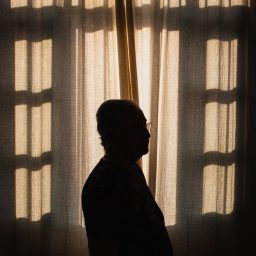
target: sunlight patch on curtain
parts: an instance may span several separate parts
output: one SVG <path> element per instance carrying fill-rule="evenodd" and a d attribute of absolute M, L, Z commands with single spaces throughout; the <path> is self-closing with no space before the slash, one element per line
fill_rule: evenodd
<path fill-rule="evenodd" d="M 203 208 L 202 212 L 203 214 L 215 212 L 221 214 L 228 214 L 232 213 L 234 205 L 234 195 L 235 173 L 235 164 L 231 164 L 233 165 L 227 166 L 208 165 L 204 169 L 204 173 L 203 196 Z"/>
<path fill-rule="evenodd" d="M 80 0 L 71 0 L 71 5 L 74 6 L 79 6 L 80 4 Z"/>
<path fill-rule="evenodd" d="M 211 212 L 216 212 L 222 214 L 230 214 L 233 210 L 235 173 L 234 154 L 236 147 L 236 106 L 237 66 L 237 40 L 227 41 L 213 40 L 207 40 L 206 89 L 205 122 L 205 137 L 204 152 L 206 157 L 212 164 L 205 165 L 203 176 L 203 214 Z"/>
<path fill-rule="evenodd" d="M 22 166 L 17 168 L 15 177 L 16 193 L 16 218 L 29 218 L 33 221 L 39 220 L 42 214 L 50 213 L 50 190 L 51 166 L 48 164 L 43 164 L 43 154 L 51 152 L 51 102 L 43 102 L 43 93 L 51 88 L 51 72 L 52 44 L 52 40 L 44 40 L 40 42 L 33 42 L 31 45 L 31 52 L 28 51 L 29 47 L 29 43 L 25 40 L 15 41 L 15 91 L 18 102 L 15 106 L 15 154 L 20 160 Z M 31 59 L 32 65 L 32 69 L 30 72 L 28 66 L 29 59 Z M 31 90 L 28 82 L 31 81 Z M 27 77 L 31 75 L 31 80 Z"/>
<path fill-rule="evenodd" d="M 168 0 L 161 0 L 160 3 L 160 8 L 166 7 L 175 8 L 183 6 L 187 6 L 186 5 L 187 0 L 170 0 L 172 1 Z"/>
<path fill-rule="evenodd" d="M 231 0 L 231 6 L 248 6 L 250 1 L 251 0 Z"/>
<path fill-rule="evenodd" d="M 27 50 L 28 44 L 27 40 L 21 40 L 15 42 L 15 91 L 26 91 L 28 86 L 27 75 L 28 70 L 27 59 Z"/>
<path fill-rule="evenodd" d="M 31 111 L 31 155 L 32 159 L 39 159 L 41 162 L 44 153 L 51 151 L 51 102 L 43 102 L 37 106 L 32 106 Z M 32 42 L 31 50 L 32 52 L 31 89 L 32 95 L 43 95 L 44 91 L 51 89 L 51 70 L 52 48 L 52 40 L 44 40 L 39 42 Z M 51 167 L 50 165 L 46 165 L 42 162 L 39 166 L 37 170 L 32 170 L 31 175 L 31 221 L 37 221 L 41 218 L 42 214 L 50 212 L 50 175 Z"/>
<path fill-rule="evenodd" d="M 52 40 L 43 40 L 41 43 L 41 48 L 40 50 L 41 54 L 40 58 L 41 66 L 41 87 L 40 94 L 47 90 L 50 90 L 51 86 L 52 78 Z M 41 155 L 47 152 L 51 152 L 51 116 L 52 106 L 51 102 L 44 102 L 41 106 L 41 125 L 42 129 L 40 137 L 41 139 Z M 41 184 L 40 182 L 41 190 L 41 215 L 51 212 L 51 165 L 49 164 L 43 164 L 40 172 L 40 176 Z M 32 118 L 32 122 L 34 121 Z M 32 80 L 32 86 L 33 82 Z M 33 86 L 32 87 L 33 92 Z M 33 135 L 33 129 L 32 132 Z"/>
<path fill-rule="evenodd" d="M 28 6 L 28 0 L 11 0 L 11 8 L 15 8 Z"/>
<path fill-rule="evenodd" d="M 82 218 L 80 210 L 79 204 L 77 204 L 77 199 L 76 195 L 80 194 L 81 192 L 82 169 L 83 169 L 82 161 L 83 157 L 82 142 L 83 139 L 82 134 L 82 123 L 83 117 L 81 109 L 84 100 L 83 95 L 81 92 L 82 84 L 82 77 L 81 70 L 83 66 L 82 61 L 82 41 L 81 18 L 76 12 L 71 12 L 71 27 L 70 46 L 71 44 L 70 54 L 72 57 L 70 60 L 70 67 L 72 67 L 70 70 L 70 86 L 73 90 L 70 90 L 70 102 L 73 102 L 70 106 L 72 121 L 70 125 L 70 139 L 69 148 L 71 163 L 70 167 L 72 170 L 72 175 L 67 173 L 69 183 L 67 188 L 68 190 L 68 195 L 69 199 L 68 203 L 74 210 L 68 217 L 71 225 L 74 223 L 79 224 Z M 74 231 L 70 231 L 69 236 L 76 236 Z M 70 184 L 78 184 L 75 186 Z"/>
<path fill-rule="evenodd" d="M 64 7 L 65 1 L 66 0 L 56 0 L 55 5 L 56 6 L 60 7 Z"/>
<path fill-rule="evenodd" d="M 24 0 L 11 0 L 11 8 L 15 8 L 31 6 L 33 8 L 38 9 L 44 7 L 50 6 L 54 6 L 63 7 L 64 5 L 64 0 L 30 0 L 32 1 Z M 71 1 L 75 1 L 77 0 L 73 0 Z"/>
<path fill-rule="evenodd" d="M 104 97 L 104 91 L 102 87 L 101 87 L 104 83 L 104 58 L 101 57 L 104 56 L 104 43 L 105 39 L 103 30 L 97 30 L 99 31 L 87 32 L 85 33 L 84 58 L 84 84 L 89 85 L 85 87 L 86 99 L 87 97 L 91 100 L 89 101 L 91 106 L 95 106 L 95 105 L 99 106 L 101 102 Z M 86 111 L 86 118 L 90 124 L 90 125 L 94 126 L 96 132 L 95 120 L 95 116 L 96 108 L 95 111 Z M 97 70 L 102 72 L 96 72 Z M 87 105 L 86 101 L 84 105 Z M 92 136 L 91 139 L 95 139 Z"/>
<path fill-rule="evenodd" d="M 164 43 L 162 45 L 161 60 L 160 83 L 160 98 L 158 130 L 158 139 L 157 170 L 156 199 L 165 217 L 165 225 L 172 225 L 176 224 L 176 204 L 177 170 L 177 161 L 178 121 L 178 104 L 179 64 L 179 31 L 168 31 L 164 30 L 161 37 Z M 167 124 L 169 125 L 162 125 Z"/>
<path fill-rule="evenodd" d="M 152 56 L 151 52 L 152 48 L 151 28 L 147 27 L 142 27 L 142 29 L 136 31 L 136 51 L 140 53 L 139 57 L 136 58 L 137 63 L 138 83 L 138 89 L 139 99 L 140 105 L 142 109 L 147 120 L 151 121 L 150 118 L 151 113 L 150 109 L 151 103 L 151 76 Z M 148 163 L 149 165 L 148 159 L 149 155 L 144 155 L 142 159 L 143 172 L 148 183 L 149 177 L 149 168 Z"/>
<path fill-rule="evenodd" d="M 17 168 L 15 175 L 15 188 L 16 194 L 15 198 L 16 204 L 16 218 L 28 218 L 28 168 Z M 27 155 L 27 105 L 20 105 L 15 107 L 15 155 Z"/>
<path fill-rule="evenodd" d="M 28 108 L 26 104 L 15 105 L 15 155 L 27 155 L 28 151 L 28 141 L 27 134 L 28 130 L 27 127 L 28 123 L 28 118 L 27 114 Z M 15 41 L 15 91 L 18 92 L 23 91 L 27 91 L 27 44 L 27 40 Z M 16 218 L 28 218 L 28 168 L 17 168 L 15 176 L 16 196 Z"/>
<path fill-rule="evenodd" d="M 187 5 L 186 4 L 186 0 L 172 0 L 170 1 L 163 1 L 167 3 L 168 2 L 168 7 L 173 8 L 183 6 Z M 166 5 L 164 2 L 164 6 Z"/>
<path fill-rule="evenodd" d="M 152 5 L 152 0 L 136 0 L 133 2 L 134 8 L 133 12 L 136 13 L 136 8 L 138 10 L 140 9 L 141 16 L 135 15 L 134 16 L 135 31 L 134 32 L 135 44 L 136 60 L 137 72 L 138 88 L 139 104 L 146 118 L 150 122 L 152 122 L 151 116 L 151 112 L 152 76 L 152 52 L 153 46 L 152 27 L 154 20 L 152 9 L 146 7 Z M 142 160 L 143 172 L 148 185 L 149 183 L 150 174 L 149 171 L 149 154 L 142 156 Z"/>
<path fill-rule="evenodd" d="M 152 122 L 151 117 L 151 102 L 152 76 L 151 77 L 152 68 L 151 70 L 152 64 L 152 27 L 142 25 L 145 23 L 151 24 L 153 20 L 152 12 L 148 8 L 146 12 L 144 9 L 146 5 L 151 5 L 153 1 L 149 0 L 136 0 L 133 5 L 137 8 L 141 8 L 142 17 L 138 20 L 136 14 L 134 17 L 135 30 L 134 33 L 135 42 L 136 60 L 137 72 L 138 86 L 139 104 L 146 118 L 150 122 Z M 149 154 L 142 156 L 143 172 L 148 185 L 149 183 Z M 135 14 L 135 8 L 134 11 Z"/>
<path fill-rule="evenodd" d="M 41 216 L 41 176 L 41 171 L 37 170 L 39 171 L 35 171 L 31 172 L 31 217 L 30 215 L 31 221 L 36 221 L 40 220 Z"/>
<path fill-rule="evenodd" d="M 140 105 L 145 106 L 150 106 L 150 102 L 151 88 L 149 85 L 151 84 L 151 75 L 150 75 L 152 63 L 152 57 L 151 52 L 152 48 L 151 41 L 151 28 L 145 27 L 141 28 L 143 29 L 137 31 L 136 40 L 136 50 L 140 53 L 140 57 L 136 59 L 137 61 L 138 78 L 139 90 L 139 95 L 143 95 L 145 97 L 140 97 Z M 143 108 L 144 113 L 146 117 L 148 117 L 150 113 L 149 112 L 149 108 Z"/>
<path fill-rule="evenodd" d="M 40 8 L 48 6 L 53 6 L 53 0 L 32 0 L 32 8 Z"/>
<path fill-rule="evenodd" d="M 15 179 L 15 185 L 16 193 L 15 198 L 16 206 L 15 204 L 16 214 L 16 218 L 28 218 L 28 213 L 29 215 L 28 208 L 28 169 L 26 168 L 18 168 L 17 170 L 16 168 Z"/>
<path fill-rule="evenodd" d="M 104 0 L 84 0 L 84 5 L 86 9 L 93 9 L 99 7 L 103 7 L 104 5 Z"/>
<path fill-rule="evenodd" d="M 142 7 L 140 6 L 150 4 L 153 2 L 150 0 L 136 0 L 138 1 L 135 0 L 135 6 L 139 6 Z"/>
<path fill-rule="evenodd" d="M 140 52 L 139 58 L 136 58 L 137 62 L 138 84 L 139 101 L 142 109 L 147 120 L 151 122 L 150 118 L 151 112 L 151 83 L 152 83 L 151 78 L 152 57 L 151 53 L 152 47 L 151 42 L 152 44 L 151 37 L 151 28 L 147 27 L 143 27 L 142 29 L 137 31 L 136 40 L 137 38 L 136 47 L 136 51 Z M 142 159 L 142 164 L 145 177 L 148 183 L 149 179 L 149 163 L 148 159 L 149 155 L 145 155 Z"/>
<path fill-rule="evenodd" d="M 100 140 L 97 131 L 95 115 L 97 109 L 104 100 L 105 98 L 104 94 L 105 90 L 104 88 L 104 84 L 106 77 L 106 71 L 105 60 L 103 56 L 105 55 L 104 47 L 105 39 L 103 30 L 97 30 L 99 31 L 85 33 L 84 50 L 84 84 L 86 85 L 84 89 L 85 93 L 84 97 L 90 99 L 84 103 L 84 107 L 83 108 L 85 120 L 84 121 L 86 126 L 84 127 L 86 131 L 87 136 L 85 138 L 84 144 L 88 151 L 86 157 L 86 163 L 85 170 L 91 170 L 96 163 L 97 156 L 103 155 L 100 146 Z M 90 147 L 90 151 L 87 145 L 97 145 L 94 147 Z"/>
<path fill-rule="evenodd" d="M 248 0 L 216 0 L 199 0 L 199 7 L 202 8 L 215 6 L 224 7 L 241 6 L 248 6 Z"/>

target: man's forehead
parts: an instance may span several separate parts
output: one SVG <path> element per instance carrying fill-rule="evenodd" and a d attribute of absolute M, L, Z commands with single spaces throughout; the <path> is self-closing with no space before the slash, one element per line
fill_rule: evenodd
<path fill-rule="evenodd" d="M 125 122 L 138 124 L 139 123 L 143 123 L 143 124 L 147 122 L 147 120 L 143 114 L 142 115 L 132 116 L 134 115 L 130 116 L 127 116 L 127 118 L 125 118 Z"/>

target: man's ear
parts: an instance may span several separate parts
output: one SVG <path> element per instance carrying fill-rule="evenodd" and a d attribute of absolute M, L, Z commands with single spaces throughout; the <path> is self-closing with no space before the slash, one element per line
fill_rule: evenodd
<path fill-rule="evenodd" d="M 117 135 L 118 137 L 118 133 L 116 133 L 113 131 L 109 131 L 105 134 L 104 139 L 107 145 L 111 145 L 116 143 L 118 140 Z"/>

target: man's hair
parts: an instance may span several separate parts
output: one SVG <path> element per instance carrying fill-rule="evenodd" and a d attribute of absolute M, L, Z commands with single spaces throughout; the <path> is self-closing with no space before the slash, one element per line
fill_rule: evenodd
<path fill-rule="evenodd" d="M 142 110 L 137 106 L 133 101 L 125 99 L 112 99 L 106 101 L 102 103 L 98 109 L 96 114 L 97 124 L 97 129 L 101 137 L 101 144 L 104 148 L 107 153 L 111 145 L 111 135 L 112 135 L 121 128 L 122 128 L 124 124 L 127 117 L 127 115 L 137 113 Z"/>

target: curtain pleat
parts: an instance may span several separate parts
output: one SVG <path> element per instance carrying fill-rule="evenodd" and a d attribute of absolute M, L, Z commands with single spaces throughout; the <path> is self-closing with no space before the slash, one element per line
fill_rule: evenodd
<path fill-rule="evenodd" d="M 133 101 L 139 105 L 138 89 L 137 72 L 136 58 L 135 51 L 134 26 L 133 21 L 133 9 L 132 0 L 121 0 L 123 1 L 115 0 L 116 10 L 116 19 L 117 35 L 118 47 L 119 67 L 120 87 L 121 99 L 128 99 Z M 137 160 L 137 164 L 142 168 L 142 160 L 141 158 Z"/>
<path fill-rule="evenodd" d="M 137 73 L 135 53 L 134 31 L 133 20 L 133 16 L 132 1 L 128 0 L 120 1 L 116 0 L 116 22 L 117 30 L 118 50 L 119 62 L 120 80 L 121 94 L 121 98 L 128 99 L 132 100 L 138 104 L 139 104 L 138 94 Z"/>

